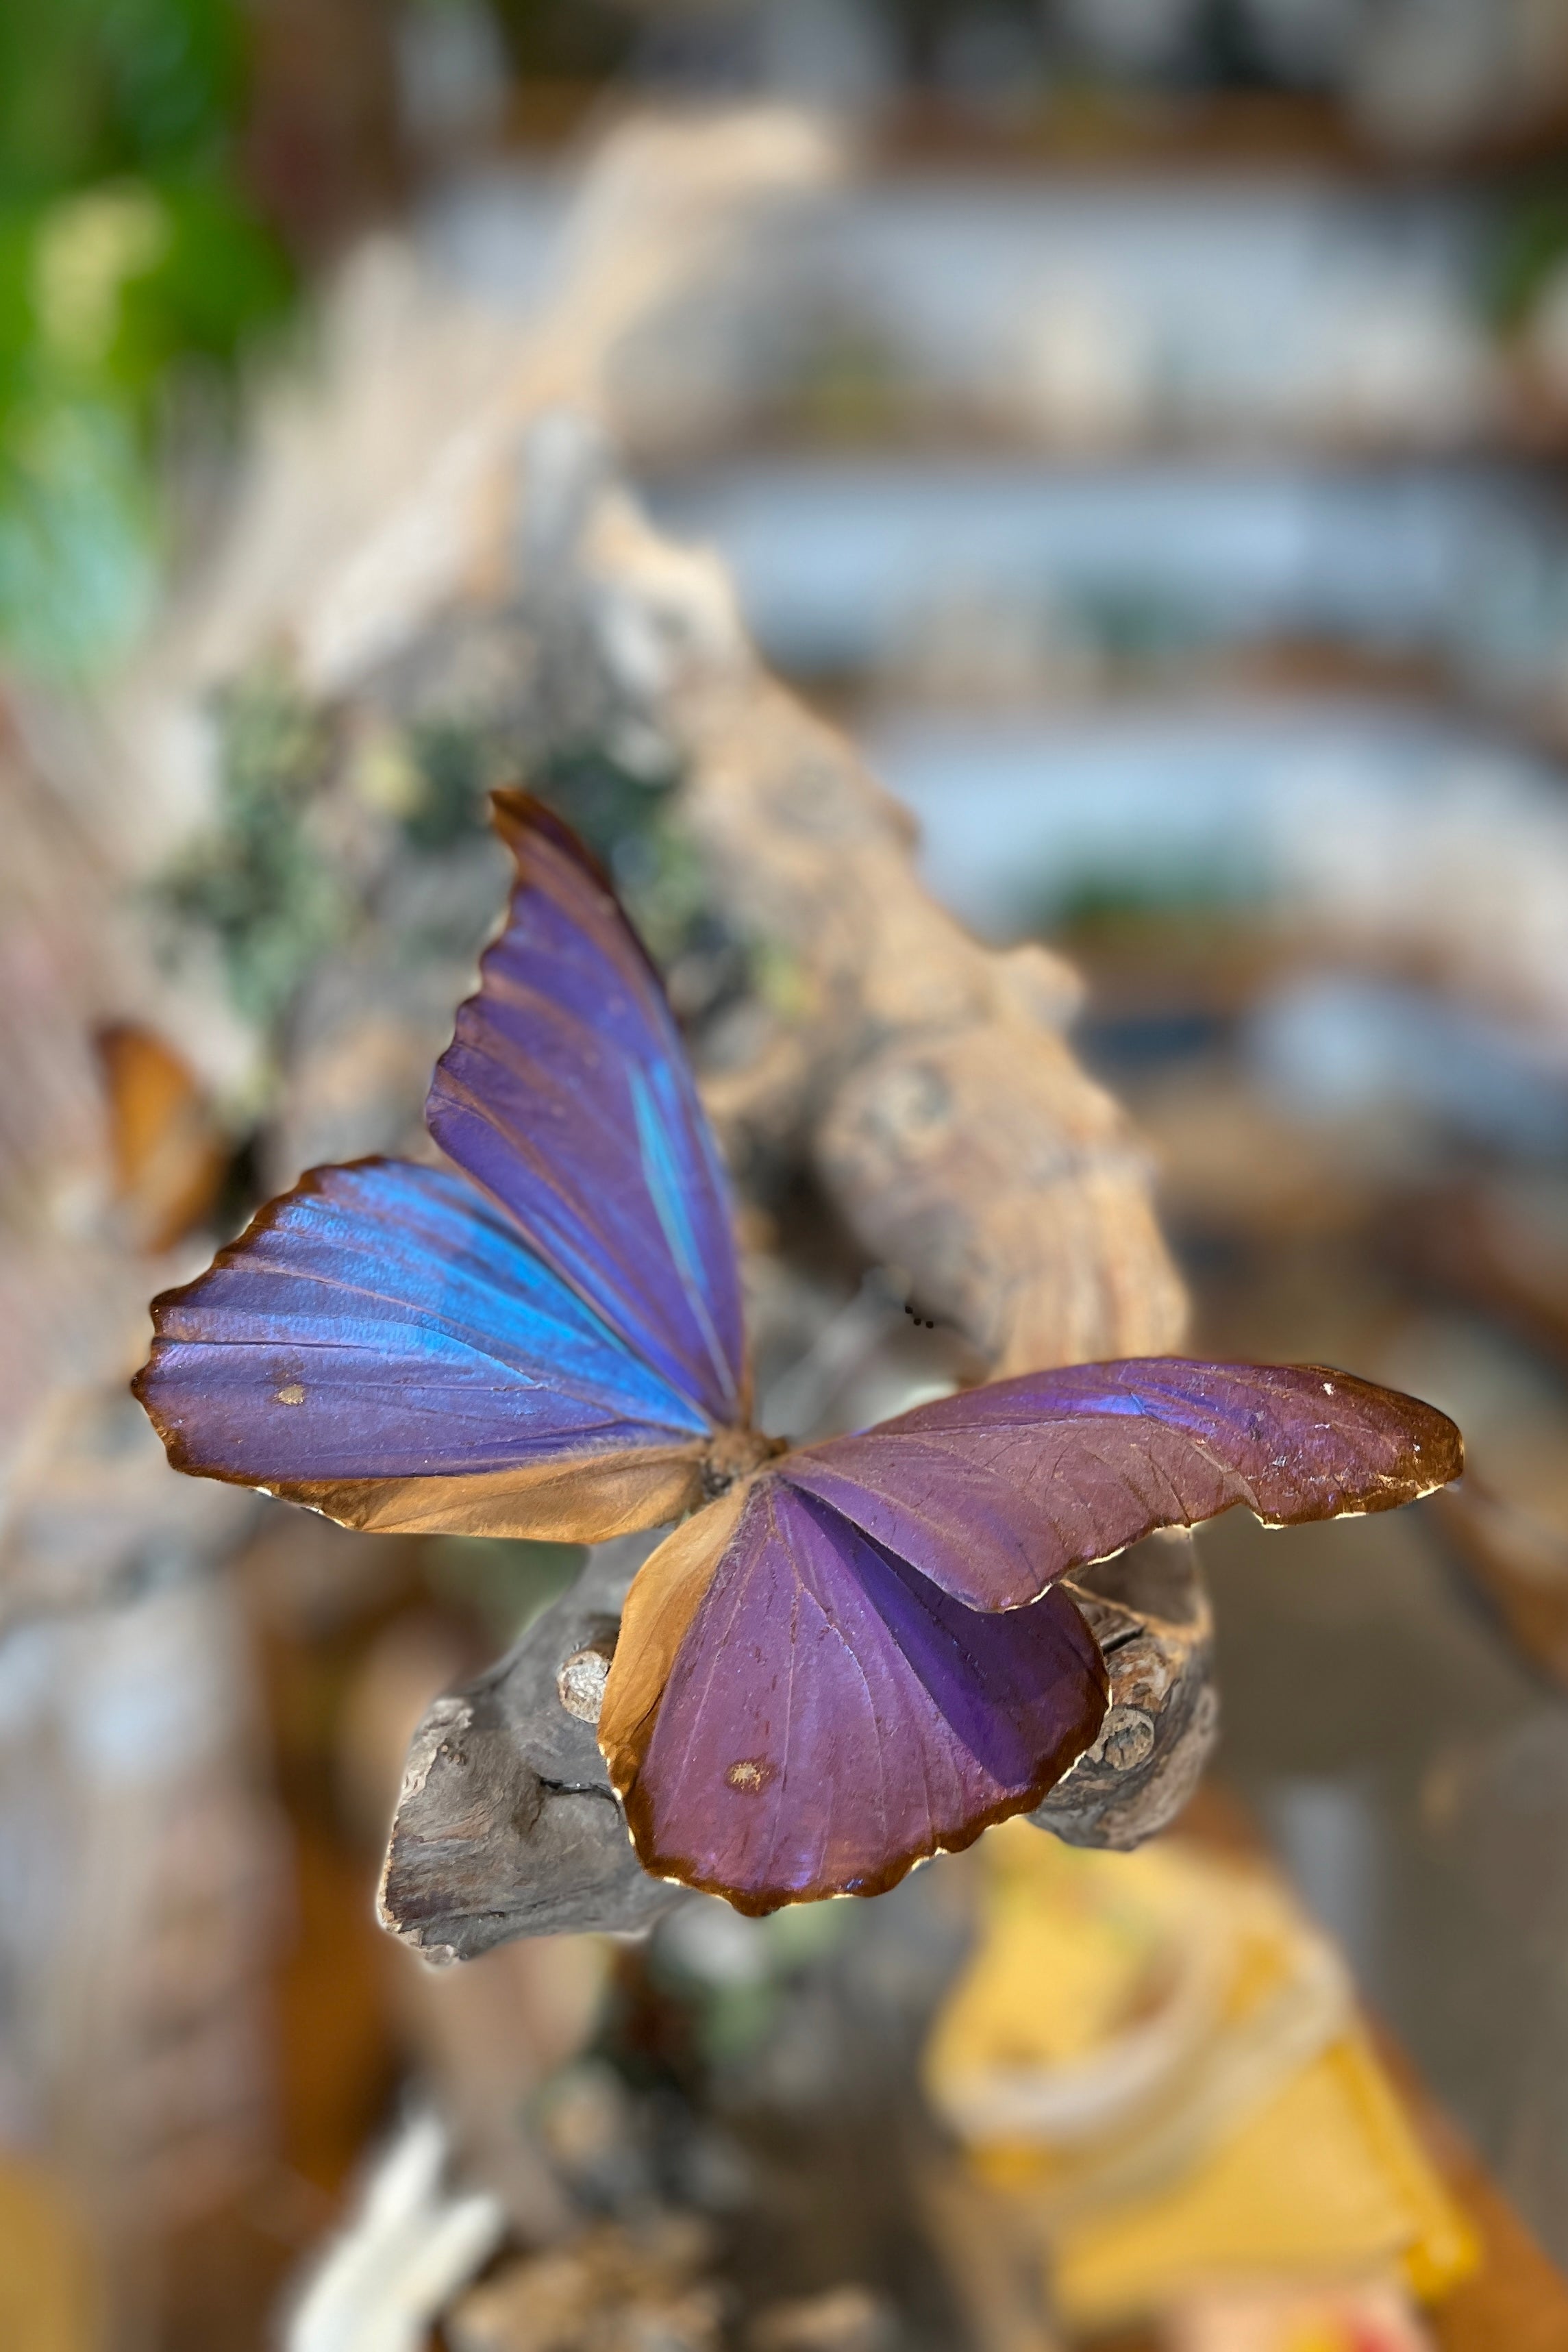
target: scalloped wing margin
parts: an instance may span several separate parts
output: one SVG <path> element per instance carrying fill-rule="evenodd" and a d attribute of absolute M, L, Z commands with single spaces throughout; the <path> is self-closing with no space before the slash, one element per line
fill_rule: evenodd
<path fill-rule="evenodd" d="M 801 1449 L 789 1457 L 783 1474 L 971 1608 L 1007 1610 L 1031 1602 L 1061 1573 L 1117 1552 L 1159 1527 L 1192 1526 L 1241 1504 L 1271 1527 L 1396 1508 L 1460 1475 L 1464 1462 L 1459 1430 L 1434 1406 L 1328 1366 L 1250 1364 L 1160 1357 L 1082 1365 L 998 1381 L 918 1408 L 863 1433 Z"/>
<path fill-rule="evenodd" d="M 152 1354 L 133 1384 L 178 1469 L 274 1491 L 349 1524 L 388 1531 L 458 1531 L 592 1539 L 666 1522 L 700 1498 L 700 1465 L 711 1433 L 700 1412 L 629 1349 L 528 1247 L 510 1221 L 457 1172 L 385 1160 L 315 1171 L 261 1213 L 198 1279 L 155 1300 Z"/>
<path fill-rule="evenodd" d="M 653 1874 L 719 1895 L 747 1914 L 842 1894 L 879 1895 L 927 1855 L 968 1845 L 989 1823 L 1035 1806 L 1096 1736 L 1108 1701 L 1104 1663 L 1080 1613 L 1061 1591 L 1006 1615 L 967 1609 L 826 1505 L 768 1472 L 677 1530 L 644 1565 L 632 1589 L 601 1718 L 600 1738 L 641 1862 Z"/>

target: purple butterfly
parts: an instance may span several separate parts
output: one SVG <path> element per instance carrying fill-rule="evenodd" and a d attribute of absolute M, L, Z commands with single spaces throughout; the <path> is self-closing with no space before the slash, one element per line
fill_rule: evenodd
<path fill-rule="evenodd" d="M 500 794 L 496 820 L 517 863 L 509 916 L 436 1070 L 425 1116 L 453 1169 L 380 1160 L 318 1170 L 265 1210 L 204 1276 L 154 1302 L 155 1345 L 134 1386 L 179 1469 L 263 1487 L 362 1528 L 595 1539 L 680 1519 L 633 1582 L 600 1719 L 600 1741 L 643 1865 L 759 1913 L 789 1902 L 888 1889 L 920 1858 L 970 1843 L 988 1823 L 1035 1806 L 1096 1736 L 1108 1702 L 1104 1664 L 1082 1616 L 1054 1580 L 1164 1527 L 1193 1525 L 1241 1502 L 1272 1526 L 1394 1507 L 1459 1475 L 1460 1434 L 1436 1409 L 1333 1370 L 1147 1359 L 1028 1373 L 926 1404 L 864 1432 L 789 1450 L 752 1429 L 738 1275 L 722 1171 L 659 980 L 601 871 L 563 824 L 527 796 Z"/>

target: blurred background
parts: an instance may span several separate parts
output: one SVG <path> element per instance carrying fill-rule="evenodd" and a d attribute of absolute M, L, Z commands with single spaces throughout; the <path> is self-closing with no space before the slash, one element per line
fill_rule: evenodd
<path fill-rule="evenodd" d="M 0 20 L 0 2331 L 26 2347 L 416 2351 L 642 2352 L 1043 2352 L 1059 2345 L 1534 2352 L 1568 2340 L 1568 6 L 1553 0 L 59 0 Z M 1134 1115 L 1203 1352 L 1331 1360 L 1429 1396 L 1464 1425 L 1472 1471 L 1452 1502 L 1277 1540 L 1231 1517 L 1204 1535 L 1225 1728 L 1185 1832 L 1126 1864 L 1009 1831 L 885 1899 L 749 1923 L 698 1899 L 638 1943 L 551 1937 L 436 1976 L 375 1928 L 371 1900 L 407 1737 L 430 1697 L 498 1654 L 580 1565 L 565 1548 L 351 1537 L 274 1504 L 174 1479 L 123 1388 L 145 1345 L 145 1304 L 311 1161 L 402 1144 L 505 887 L 482 794 L 524 768 L 609 854 L 708 1073 L 760 1064 L 800 975 L 746 932 L 681 834 L 680 661 L 582 520 L 596 499 L 666 565 L 693 644 L 735 605 L 764 663 L 848 737 L 918 823 L 925 887 L 989 943 L 1044 942 L 1083 976 L 1075 1050 Z M 744 1178 L 761 1354 L 785 1426 L 844 1425 L 976 1372 L 972 1332 L 919 1339 L 820 1199 Z M 528 424 L 527 499 L 497 521 L 485 485 Z"/>

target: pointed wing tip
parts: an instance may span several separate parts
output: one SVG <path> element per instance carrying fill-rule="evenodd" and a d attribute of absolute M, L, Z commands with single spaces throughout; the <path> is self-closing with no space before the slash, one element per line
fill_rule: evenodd
<path fill-rule="evenodd" d="M 660 970 L 622 904 L 613 878 L 594 850 L 568 822 L 536 794 L 519 786 L 496 790 L 490 794 L 493 828 L 514 857 L 518 885 L 527 882 L 528 850 L 542 839 L 579 871 L 608 903 L 663 998 L 664 983 Z"/>
<path fill-rule="evenodd" d="M 580 867 L 605 895 L 618 903 L 617 894 L 606 867 L 574 828 L 536 794 L 522 787 L 507 787 L 493 791 L 490 795 L 492 825 L 522 870 L 528 846 L 534 839 L 541 837 Z"/>
<path fill-rule="evenodd" d="M 1301 1364 L 1290 1368 L 1320 1387 L 1327 1398 L 1343 1390 L 1355 1397 L 1379 1432 L 1396 1441 L 1399 1449 L 1395 1465 L 1343 1511 L 1323 1513 L 1327 1517 L 1358 1516 L 1391 1509 L 1423 1498 L 1464 1475 L 1465 1444 L 1459 1426 L 1438 1407 L 1411 1394 L 1327 1365 Z"/>

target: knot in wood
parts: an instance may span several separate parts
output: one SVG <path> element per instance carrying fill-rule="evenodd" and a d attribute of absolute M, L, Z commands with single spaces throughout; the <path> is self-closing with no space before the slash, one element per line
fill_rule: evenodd
<path fill-rule="evenodd" d="M 1095 1748 L 1110 1769 L 1122 1773 L 1135 1770 L 1151 1754 L 1155 1742 L 1155 1727 L 1151 1716 L 1140 1706 L 1113 1705 L 1107 1715 Z"/>
<path fill-rule="evenodd" d="M 557 1691 L 561 1705 L 569 1714 L 596 1727 L 600 1718 L 612 1661 L 605 1650 L 591 1645 L 570 1654 L 559 1666 L 556 1678 Z"/>

